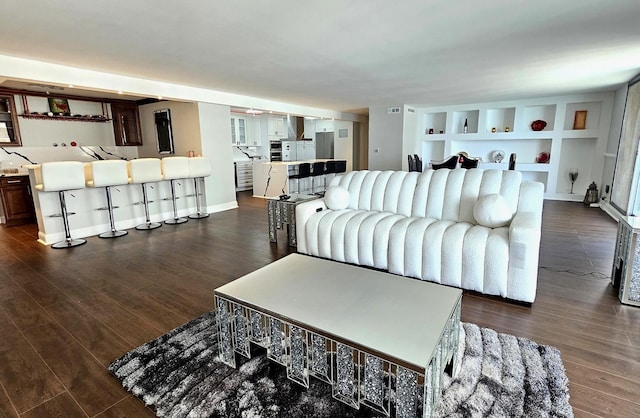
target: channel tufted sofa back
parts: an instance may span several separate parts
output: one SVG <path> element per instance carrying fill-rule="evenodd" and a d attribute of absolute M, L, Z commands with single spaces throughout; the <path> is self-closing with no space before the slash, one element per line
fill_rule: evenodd
<path fill-rule="evenodd" d="M 491 194 L 501 194 L 508 203 L 512 214 L 517 212 L 522 175 L 519 171 L 487 170 L 459 170 L 427 170 L 423 173 L 399 171 L 354 171 L 334 178 L 329 186 L 340 186 L 348 189 L 350 198 L 348 208 L 354 210 L 362 210 L 393 213 L 409 217 L 424 217 L 450 221 L 476 223 L 473 213 L 473 208 L 479 197 Z"/>

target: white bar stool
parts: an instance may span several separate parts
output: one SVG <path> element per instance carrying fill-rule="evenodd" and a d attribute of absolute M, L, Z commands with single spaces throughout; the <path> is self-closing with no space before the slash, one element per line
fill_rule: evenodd
<path fill-rule="evenodd" d="M 142 158 L 129 161 L 128 166 L 129 182 L 132 184 L 141 184 L 143 196 L 143 203 L 145 211 L 145 216 L 146 222 L 135 227 L 138 230 L 149 230 L 161 227 L 160 223 L 150 221 L 149 208 L 148 204 L 151 203 L 148 199 L 147 195 L 146 184 L 150 183 L 163 181 L 160 160 L 156 158 Z"/>
<path fill-rule="evenodd" d="M 174 225 L 184 223 L 188 221 L 188 219 L 183 217 L 179 217 L 177 213 L 177 206 L 175 188 L 175 182 L 180 179 L 185 179 L 189 177 L 189 165 L 188 160 L 189 158 L 181 156 L 174 157 L 166 157 L 162 159 L 162 168 L 163 180 L 170 180 L 171 190 L 171 197 L 174 217 L 165 221 L 166 224 Z"/>
<path fill-rule="evenodd" d="M 36 190 L 43 192 L 58 192 L 60 202 L 61 214 L 51 215 L 53 217 L 62 217 L 64 226 L 65 236 L 65 240 L 52 244 L 51 247 L 57 249 L 75 247 L 86 243 L 86 239 L 71 239 L 68 217 L 76 213 L 67 211 L 64 192 L 71 190 L 83 189 L 85 185 L 84 168 L 83 163 L 72 161 L 63 161 L 61 162 L 54 162 L 42 163 L 40 169 L 40 183 L 35 185 Z"/>
<path fill-rule="evenodd" d="M 95 188 L 100 187 L 104 187 L 106 192 L 107 202 L 107 208 L 109 215 L 110 226 L 111 230 L 103 233 L 99 234 L 99 238 L 114 238 L 126 235 L 129 232 L 121 230 L 116 230 L 114 219 L 113 209 L 118 207 L 113 206 L 111 195 L 111 186 L 128 185 L 128 178 L 127 161 L 121 160 L 102 160 L 85 164 L 85 168 L 86 186 Z M 97 210 L 103 210 L 106 208 L 101 208 Z"/>
<path fill-rule="evenodd" d="M 201 219 L 209 216 L 208 212 L 202 212 L 201 205 L 201 201 L 200 184 L 203 179 L 211 174 L 211 167 L 210 160 L 205 157 L 192 157 L 188 158 L 189 172 L 189 178 L 194 178 L 194 190 L 196 202 L 196 213 L 187 216 L 192 219 Z"/>

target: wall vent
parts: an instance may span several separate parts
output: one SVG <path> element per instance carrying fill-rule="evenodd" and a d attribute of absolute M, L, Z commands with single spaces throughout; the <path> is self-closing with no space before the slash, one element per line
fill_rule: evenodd
<path fill-rule="evenodd" d="M 387 113 L 390 114 L 400 114 L 401 112 L 401 108 L 399 107 L 388 107 L 387 109 Z"/>

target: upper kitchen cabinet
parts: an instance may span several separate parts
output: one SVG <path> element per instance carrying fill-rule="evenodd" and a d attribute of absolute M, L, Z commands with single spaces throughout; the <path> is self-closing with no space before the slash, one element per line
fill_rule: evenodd
<path fill-rule="evenodd" d="M 260 123 L 260 119 L 254 116 L 245 117 L 241 116 L 231 116 L 231 128 L 232 144 L 235 146 L 262 146 Z"/>
<path fill-rule="evenodd" d="M 231 132 L 232 144 L 236 146 L 247 146 L 247 122 L 245 117 L 232 116 L 230 121 L 231 125 Z"/>
<path fill-rule="evenodd" d="M 133 103 L 119 102 L 113 102 L 111 106 L 115 139 L 115 144 L 118 146 L 140 146 L 143 144 L 142 139 L 139 114 L 137 104 Z"/>
<path fill-rule="evenodd" d="M 0 146 L 21 146 L 21 141 L 18 124 L 14 96 L 11 94 L 7 94 L 3 95 L 0 95 Z"/>
<path fill-rule="evenodd" d="M 286 121 L 283 117 L 269 117 L 267 127 L 267 133 L 269 140 L 277 140 L 289 137 L 288 136 L 288 133 Z"/>

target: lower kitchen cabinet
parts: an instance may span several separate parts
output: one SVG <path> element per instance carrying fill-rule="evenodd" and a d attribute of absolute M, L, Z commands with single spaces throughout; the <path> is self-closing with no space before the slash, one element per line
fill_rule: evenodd
<path fill-rule="evenodd" d="M 34 206 L 28 176 L 10 176 L 0 178 L 0 199 L 4 221 L 7 226 L 19 225 L 34 222 L 35 218 Z"/>
<path fill-rule="evenodd" d="M 235 163 L 235 181 L 236 191 L 240 191 L 251 190 L 253 187 L 253 163 L 250 161 L 239 161 Z"/>

